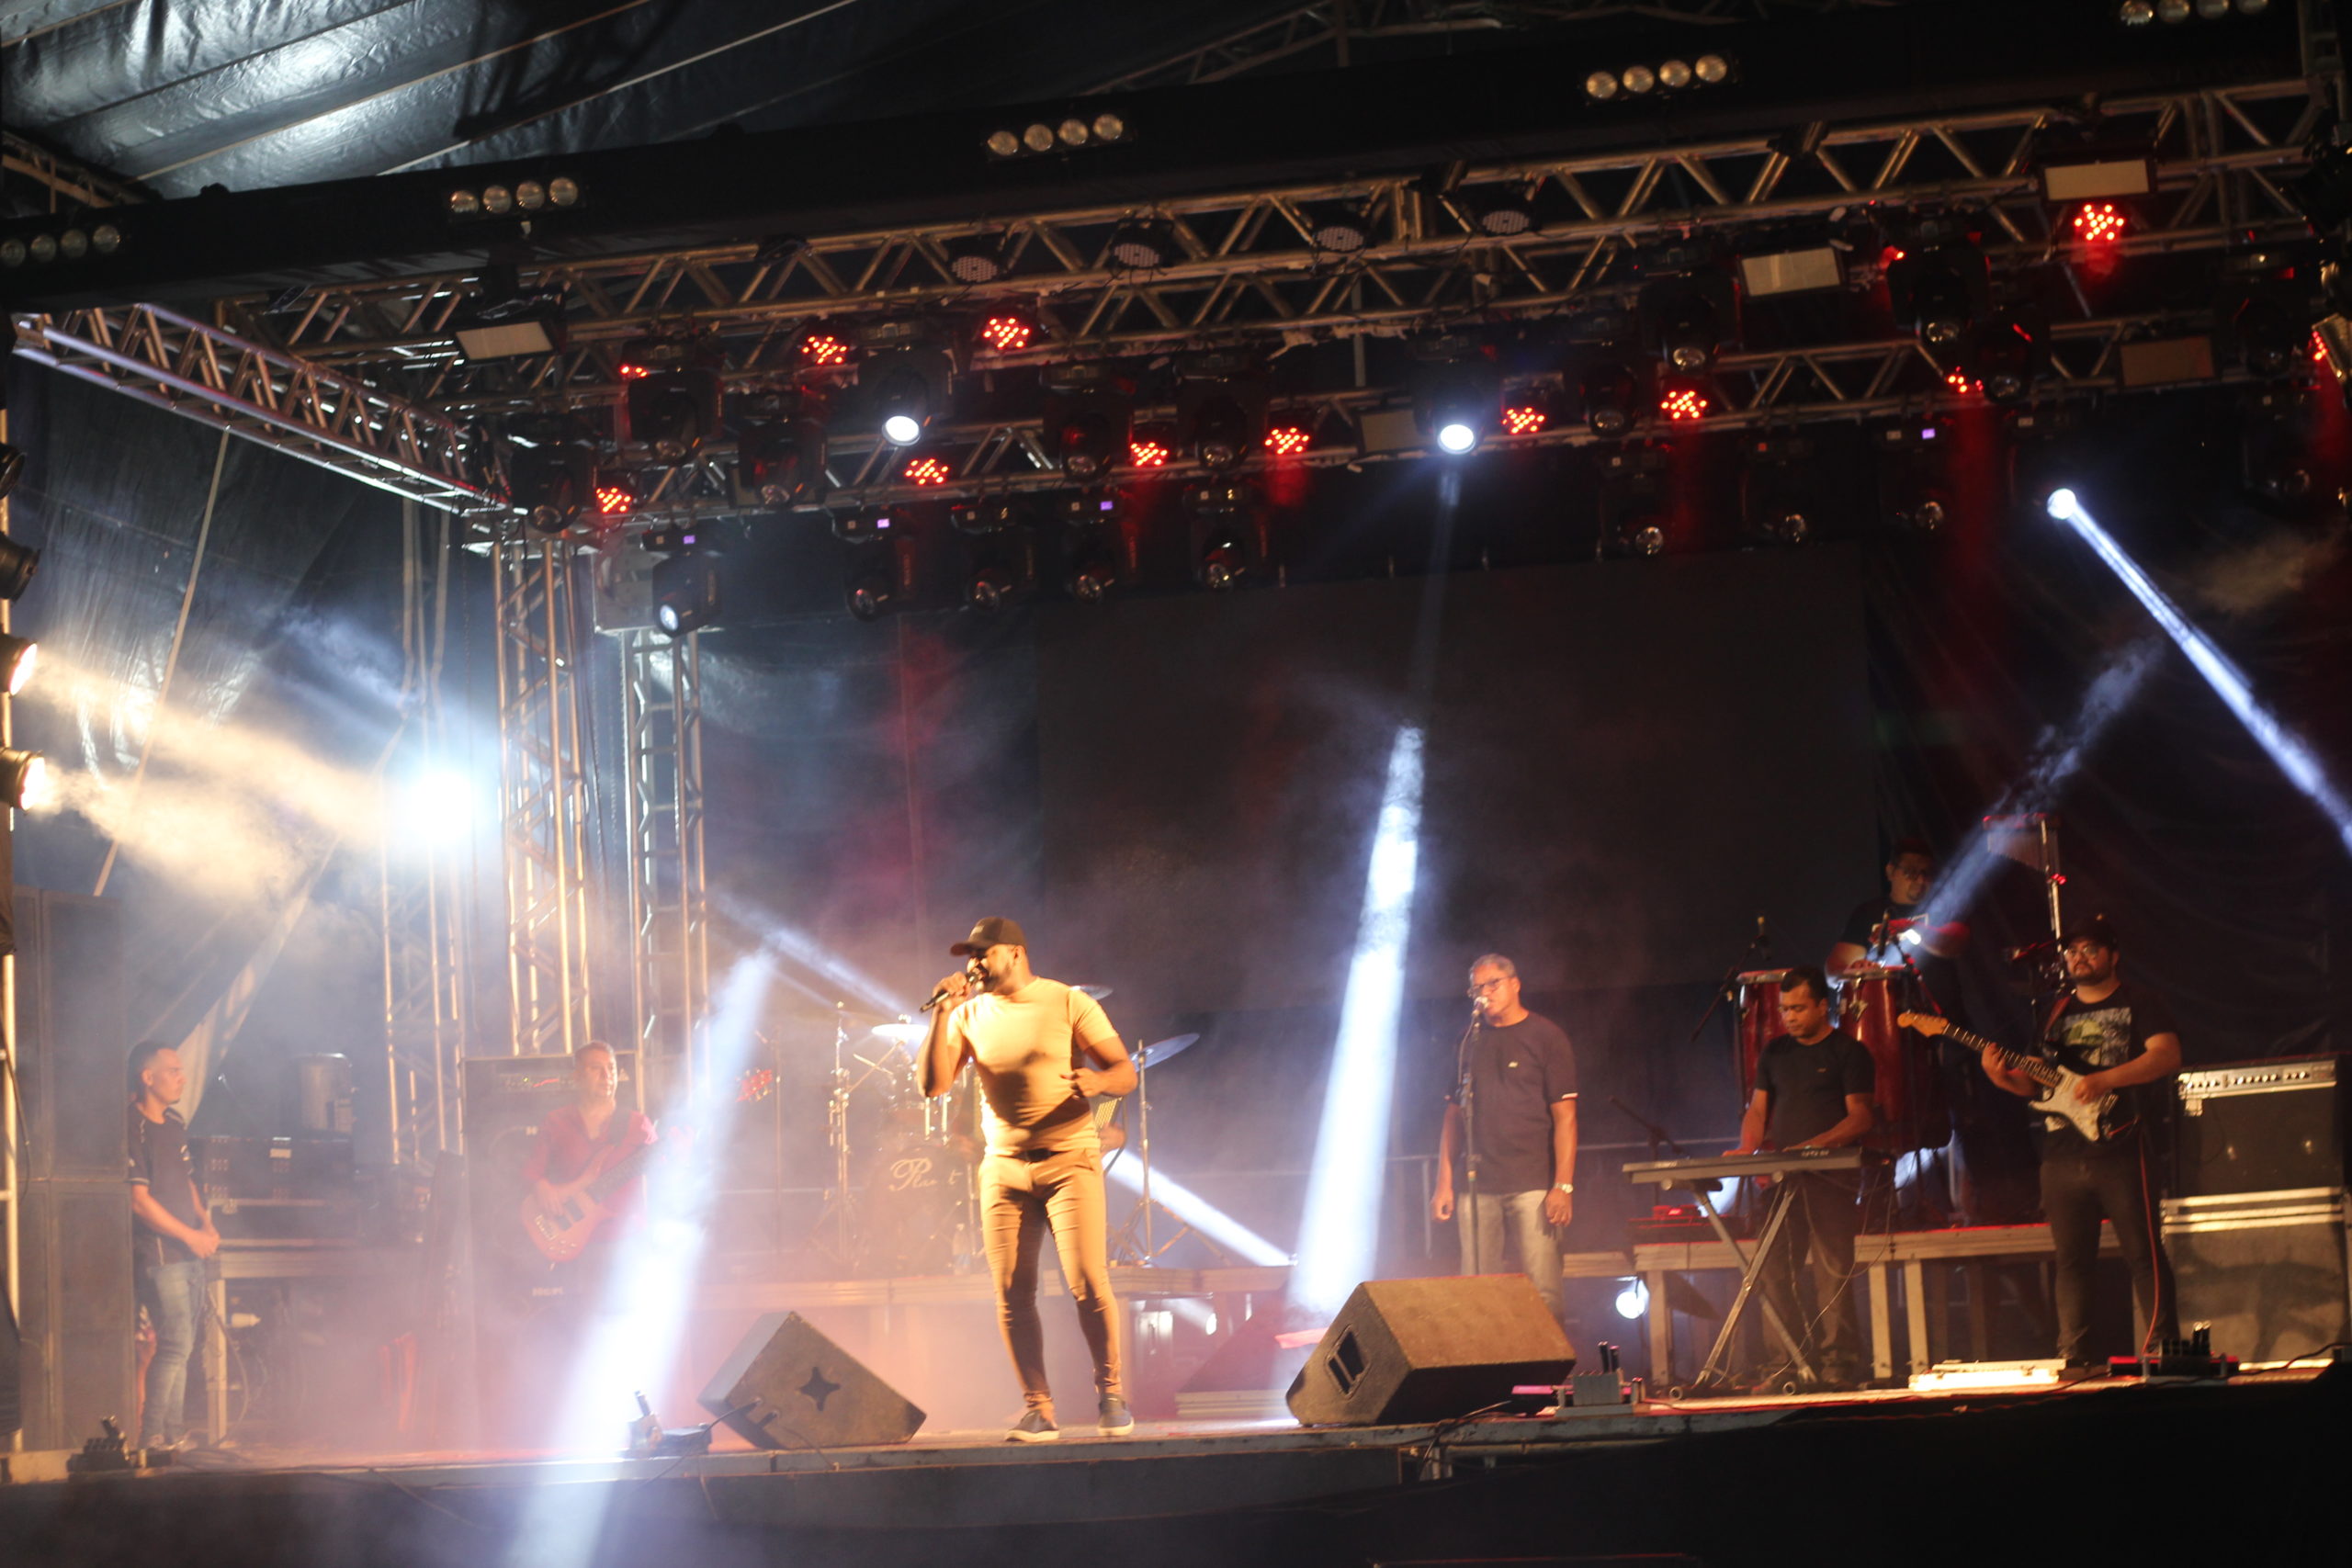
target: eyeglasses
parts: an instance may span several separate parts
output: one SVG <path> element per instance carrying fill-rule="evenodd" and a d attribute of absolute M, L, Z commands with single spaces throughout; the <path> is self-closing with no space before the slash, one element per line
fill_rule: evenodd
<path fill-rule="evenodd" d="M 1500 977 L 1487 981 L 1472 984 L 1464 995 L 1470 998 L 1474 999 L 1488 992 L 1498 989 L 1510 977 Z"/>

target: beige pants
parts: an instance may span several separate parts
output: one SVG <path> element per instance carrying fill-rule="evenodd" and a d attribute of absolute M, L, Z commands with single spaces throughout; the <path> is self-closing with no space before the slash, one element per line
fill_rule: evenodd
<path fill-rule="evenodd" d="M 989 1154 L 980 1169 L 981 1222 L 1001 1327 L 1028 1407 L 1052 1415 L 1053 1406 L 1046 1372 L 1042 1326 L 1036 1302 L 1040 1249 L 1048 1228 L 1053 1235 L 1061 1270 L 1079 1309 L 1080 1323 L 1093 1361 L 1098 1396 L 1124 1395 L 1119 1360 L 1118 1310 L 1111 1287 L 1107 1251 L 1106 1193 L 1097 1150 L 1057 1151 L 1034 1158 Z"/>

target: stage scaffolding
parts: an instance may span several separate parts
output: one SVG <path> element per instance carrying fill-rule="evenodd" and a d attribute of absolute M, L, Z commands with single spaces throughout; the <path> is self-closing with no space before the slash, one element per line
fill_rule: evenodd
<path fill-rule="evenodd" d="M 662 1063 L 661 1088 L 682 1093 L 695 1088 L 709 1001 L 707 910 L 705 876 L 701 761 L 701 673 L 698 633 L 673 639 L 640 627 L 618 633 L 626 765 L 631 966 L 637 1046 L 645 1064 Z"/>
<path fill-rule="evenodd" d="M 510 1027 L 503 1049 L 514 1055 L 567 1054 L 593 1038 L 589 840 L 590 798 L 582 740 L 577 677 L 582 650 L 572 545 L 566 539 L 536 536 L 511 520 L 492 546 L 497 652 L 503 861 L 505 880 Z"/>

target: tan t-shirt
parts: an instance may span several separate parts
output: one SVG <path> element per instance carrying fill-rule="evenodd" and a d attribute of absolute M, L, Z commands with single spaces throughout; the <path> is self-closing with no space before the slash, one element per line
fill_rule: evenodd
<path fill-rule="evenodd" d="M 1013 994 L 984 994 L 961 1006 L 952 1016 L 947 1030 L 960 1055 L 968 1051 L 976 1064 L 984 1099 L 983 1122 L 989 1153 L 1012 1154 L 1033 1150 L 1100 1149 L 1100 1139 L 1088 1102 L 1068 1077 L 1077 1062 L 1077 1042 L 1102 1047 L 1118 1039 L 1098 1002 L 1085 994 L 1053 979 L 1035 978 Z"/>

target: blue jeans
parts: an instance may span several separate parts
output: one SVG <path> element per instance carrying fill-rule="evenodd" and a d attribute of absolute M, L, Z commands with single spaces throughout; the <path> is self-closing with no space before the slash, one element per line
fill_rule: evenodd
<path fill-rule="evenodd" d="M 163 1446 L 184 1434 L 187 1361 L 194 1349 L 203 1309 L 201 1296 L 205 1288 L 204 1263 L 192 1260 L 160 1263 L 141 1260 L 136 1269 L 137 1300 L 147 1311 L 156 1335 L 156 1349 L 145 1375 L 140 1447 Z"/>
<path fill-rule="evenodd" d="M 1528 1276 L 1555 1319 L 1561 1314 L 1561 1257 L 1555 1233 L 1543 1214 L 1547 1190 L 1501 1194 L 1464 1193 L 1458 1198 L 1456 1217 L 1464 1274 L 1493 1274 L 1506 1271 L 1505 1245 L 1506 1218 L 1521 1270 Z"/>

